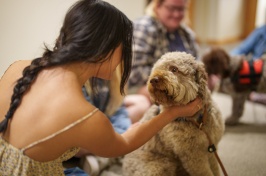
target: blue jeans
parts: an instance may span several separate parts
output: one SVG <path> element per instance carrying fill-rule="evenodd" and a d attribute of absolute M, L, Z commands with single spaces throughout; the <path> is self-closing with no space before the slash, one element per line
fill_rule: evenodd
<path fill-rule="evenodd" d="M 131 125 L 131 121 L 128 115 L 128 113 L 124 105 L 121 105 L 117 111 L 110 117 L 108 117 L 115 131 L 120 134 L 124 133 L 129 127 Z M 108 98 L 104 98 L 102 97 L 106 97 L 103 92 L 100 92 L 102 96 L 94 101 L 94 104 L 91 98 L 86 91 L 85 87 L 83 87 L 82 90 L 85 97 L 87 101 L 91 103 L 96 106 L 100 110 L 104 112 L 104 110 L 106 107 L 105 102 L 108 101 Z"/>
<path fill-rule="evenodd" d="M 113 116 L 109 117 L 110 120 L 115 131 L 120 134 L 124 133 L 130 126 L 131 125 L 131 121 L 129 117 L 128 118 L 128 113 L 125 107 L 123 106 L 121 106 L 116 112 Z"/>
<path fill-rule="evenodd" d="M 68 168 L 64 170 L 64 174 L 67 176 L 89 176 L 89 175 L 78 167 L 73 167 L 75 168 Z"/>
<path fill-rule="evenodd" d="M 232 50 L 230 54 L 233 56 L 238 55 L 245 55 L 252 54 L 253 61 L 254 60 L 255 60 L 262 57 L 261 56 L 266 52 L 266 25 L 264 25 L 260 27 L 255 29 L 239 46 Z"/>

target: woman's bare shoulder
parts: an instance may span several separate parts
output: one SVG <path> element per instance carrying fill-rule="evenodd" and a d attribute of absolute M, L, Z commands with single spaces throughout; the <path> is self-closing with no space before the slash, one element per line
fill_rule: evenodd
<path fill-rule="evenodd" d="M 0 104 L 1 109 L 0 114 L 1 117 L 4 117 L 5 114 L 9 107 L 10 102 L 12 94 L 13 94 L 13 88 L 17 80 L 22 76 L 22 72 L 25 67 L 30 64 L 30 60 L 26 61 L 26 60 L 24 61 L 17 61 L 10 65 L 3 75 L 0 80 L 0 95 L 1 99 Z M 1 121 L 1 118 L 0 119 Z"/>
<path fill-rule="evenodd" d="M 17 78 L 22 76 L 22 72 L 26 66 L 27 67 L 29 64 L 30 66 L 31 60 L 19 60 L 14 62 L 7 68 L 7 69 L 4 74 L 3 73 L 1 80 L 3 77 L 3 79 L 7 76 L 8 78 L 11 74 L 13 78 L 14 77 Z"/>

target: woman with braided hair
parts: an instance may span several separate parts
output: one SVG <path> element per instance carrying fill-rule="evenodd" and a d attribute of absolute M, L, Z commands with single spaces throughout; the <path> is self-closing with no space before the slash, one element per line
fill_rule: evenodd
<path fill-rule="evenodd" d="M 0 80 L 0 175 L 64 175 L 62 162 L 72 157 L 78 152 L 79 148 L 83 148 L 98 156 L 109 157 L 114 157 L 126 154 L 138 148 L 146 142 L 161 129 L 177 117 L 190 116 L 201 108 L 201 100 L 197 99 L 186 106 L 169 107 L 160 114 L 147 122 L 133 126 L 122 135 L 115 132 L 106 116 L 86 100 L 82 92 L 82 87 L 87 80 L 91 81 L 92 89 L 96 88 L 94 78 L 109 80 L 117 66 L 121 63 L 123 69 L 120 84 L 120 92 L 124 95 L 124 88 L 130 73 L 132 60 L 132 23 L 125 15 L 113 6 L 101 0 L 81 0 L 74 4 L 66 14 L 60 33 L 52 50 L 46 48 L 42 57 L 29 61 L 17 61 L 9 67 Z"/>

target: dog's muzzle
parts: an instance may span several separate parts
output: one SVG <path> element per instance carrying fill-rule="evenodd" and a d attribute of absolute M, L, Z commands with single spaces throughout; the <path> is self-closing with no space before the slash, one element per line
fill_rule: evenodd
<path fill-rule="evenodd" d="M 150 83 L 155 90 L 165 93 L 167 97 L 168 91 L 168 90 L 162 86 L 163 84 L 163 79 L 157 76 L 153 77 L 150 81 Z"/>
<path fill-rule="evenodd" d="M 153 87 L 157 87 L 158 83 L 160 82 L 160 78 L 156 76 L 157 77 L 153 77 L 150 81 L 150 82 Z"/>

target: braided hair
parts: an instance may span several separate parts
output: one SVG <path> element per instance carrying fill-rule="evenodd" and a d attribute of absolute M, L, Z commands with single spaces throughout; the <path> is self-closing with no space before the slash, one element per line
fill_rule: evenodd
<path fill-rule="evenodd" d="M 7 128 L 9 119 L 11 119 L 14 113 L 20 104 L 21 101 L 24 94 L 30 87 L 38 75 L 39 72 L 45 68 L 62 65 L 75 62 L 98 63 L 108 60 L 116 48 L 121 44 L 122 46 L 122 76 L 120 84 L 120 93 L 124 95 L 124 88 L 130 74 L 132 62 L 132 38 L 133 28 L 132 23 L 123 13 L 113 6 L 106 2 L 99 0 L 80 0 L 73 5 L 68 11 L 66 15 L 58 37 L 52 51 L 45 46 L 45 50 L 42 57 L 34 59 L 29 66 L 26 67 L 23 71 L 22 77 L 18 79 L 13 91 L 11 99 L 10 107 L 4 119 L 0 124 L 0 132 L 4 132 Z M 98 86 L 95 86 L 96 82 L 94 77 L 90 81 L 93 89 Z"/>

